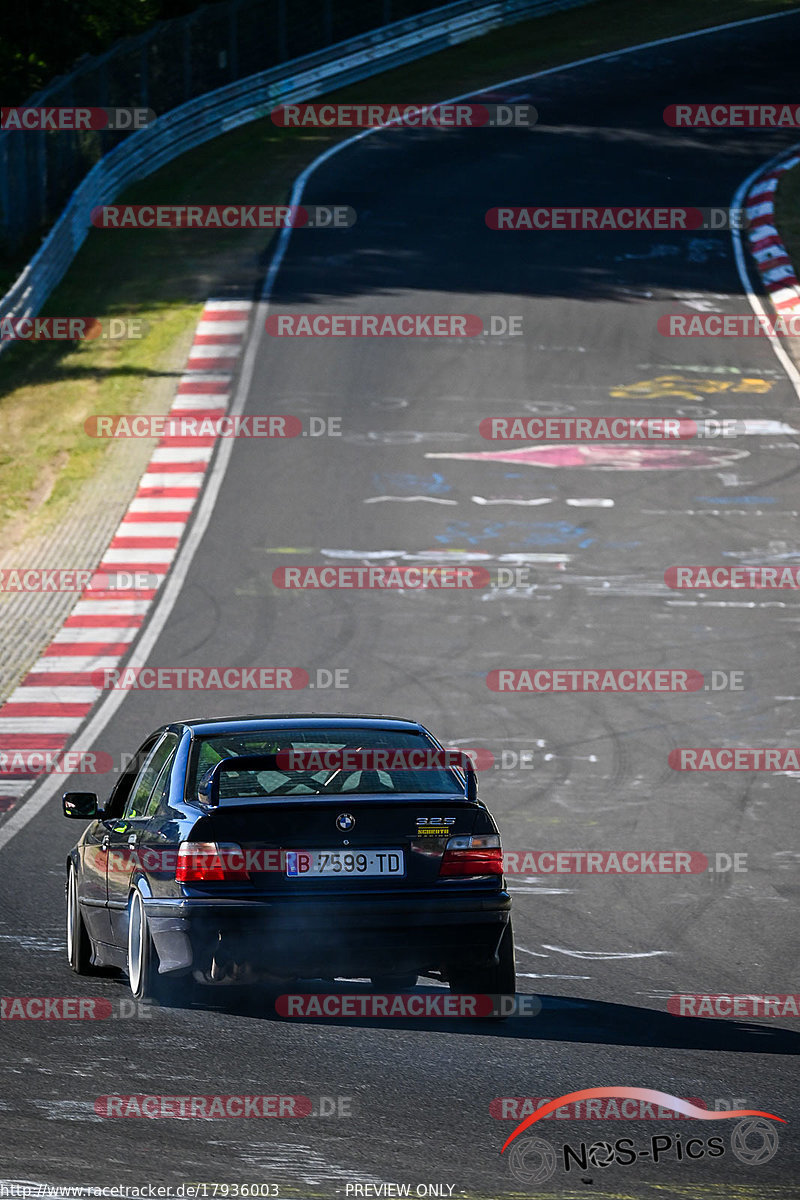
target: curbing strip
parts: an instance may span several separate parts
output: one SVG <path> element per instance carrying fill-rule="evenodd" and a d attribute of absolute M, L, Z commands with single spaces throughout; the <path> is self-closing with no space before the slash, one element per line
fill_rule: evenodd
<path fill-rule="evenodd" d="M 166 434 L 159 440 L 139 480 L 137 490 L 119 524 L 92 570 L 97 573 L 84 591 L 76 594 L 59 628 L 29 670 L 0 708 L 0 813 L 15 808 L 44 774 L 63 764 L 66 746 L 103 694 L 94 677 L 99 670 L 118 668 L 127 658 L 174 561 L 201 492 L 219 438 L 200 438 L 188 449 Z M 235 375 L 254 306 L 252 301 L 210 298 L 205 304 L 168 416 L 194 415 L 220 418 L 227 412 L 233 392 Z M 130 590 L 102 589 L 102 576 L 117 572 L 140 572 L 149 576 L 143 589 L 138 579 Z M 232 330 L 214 339 L 221 326 Z M 79 769 L 73 764 L 65 775 Z"/>
<path fill-rule="evenodd" d="M 748 244 L 769 299 L 777 315 L 800 313 L 800 281 L 775 224 L 774 198 L 782 174 L 800 164 L 799 146 L 786 151 L 777 163 L 773 161 L 752 183 L 746 195 L 745 212 L 751 223 L 747 231 Z"/>

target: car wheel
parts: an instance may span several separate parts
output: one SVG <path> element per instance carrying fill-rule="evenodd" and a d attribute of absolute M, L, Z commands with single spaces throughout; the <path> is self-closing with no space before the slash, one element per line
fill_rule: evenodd
<path fill-rule="evenodd" d="M 81 915 L 78 897 L 77 875 L 74 867 L 71 863 L 68 870 L 66 893 L 66 937 L 67 955 L 70 967 L 77 975 L 89 975 L 94 973 L 92 965 L 92 944 Z"/>
<path fill-rule="evenodd" d="M 498 962 L 482 967 L 461 969 L 453 968 L 448 971 L 450 990 L 457 993 L 471 993 L 497 995 L 514 995 L 516 991 L 515 953 L 512 927 L 510 921 L 505 928 L 498 950 Z M 497 1013 L 497 1018 L 502 1018 L 502 1014 Z"/>
<path fill-rule="evenodd" d="M 165 1005 L 178 1005 L 188 1003 L 191 998 L 191 980 L 183 977 L 175 978 L 158 974 L 159 960 L 153 941 L 141 893 L 135 889 L 131 894 L 129 903 L 127 967 L 131 992 L 135 999 Z"/>
<path fill-rule="evenodd" d="M 405 973 L 394 975 L 376 975 L 371 978 L 372 988 L 378 992 L 385 993 L 395 993 L 410 990 L 416 986 L 418 977 L 416 973 Z"/>

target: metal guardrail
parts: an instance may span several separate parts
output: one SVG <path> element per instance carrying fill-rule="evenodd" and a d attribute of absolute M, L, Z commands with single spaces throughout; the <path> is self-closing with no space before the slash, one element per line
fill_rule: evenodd
<path fill-rule="evenodd" d="M 137 35 L 116 40 L 103 54 L 81 57 L 67 74 L 56 77 L 22 107 L 62 107 L 137 108 L 163 114 L 221 87 L 384 26 L 437 9 L 445 0 L 214 0 L 180 17 L 156 22 Z M 43 237 L 64 206 L 75 187 L 99 159 L 121 142 L 130 130 L 92 129 L 48 131 L 0 133 L 0 243 L 9 254 L 30 238 Z"/>
<path fill-rule="evenodd" d="M 148 126 L 133 133 L 97 162 L 77 187 L 36 254 L 0 302 L 0 315 L 14 318 L 33 317 L 67 271 L 91 229 L 90 213 L 94 207 L 113 202 L 126 188 L 182 154 L 242 124 L 265 117 L 280 104 L 308 100 L 327 91 L 357 81 L 504 26 L 547 13 L 586 5 L 593 0 L 502 0 L 477 6 L 470 0 L 459 2 L 383 27 L 204 94 L 168 112 Z M 0 353 L 13 342 L 0 342 Z"/>

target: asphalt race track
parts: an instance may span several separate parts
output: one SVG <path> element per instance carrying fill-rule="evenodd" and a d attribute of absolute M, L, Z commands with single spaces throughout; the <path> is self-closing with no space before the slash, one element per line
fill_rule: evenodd
<path fill-rule="evenodd" d="M 236 440 L 210 522 L 149 662 L 157 666 L 287 666 L 346 671 L 348 687 L 286 694 L 130 692 L 96 745 L 115 756 L 136 747 L 148 730 L 176 717 L 270 710 L 383 713 L 420 718 L 442 741 L 491 749 L 497 766 L 481 776 L 480 793 L 500 822 L 506 850 L 670 850 L 746 856 L 746 869 L 672 876 L 528 874 L 512 878 L 519 992 L 541 996 L 541 1014 L 492 1025 L 454 1020 L 284 1020 L 218 990 L 205 1005 L 113 1022 L 3 1022 L 3 1177 L 66 1184 L 273 1183 L 279 1196 L 334 1195 L 357 1183 L 452 1184 L 452 1196 L 798 1197 L 798 1020 L 671 1016 L 666 999 L 678 993 L 786 994 L 796 989 L 800 941 L 798 777 L 790 773 L 673 771 L 667 757 L 675 747 L 784 746 L 797 741 L 799 603 L 793 592 L 669 592 L 662 577 L 670 564 L 790 564 L 799 561 L 798 395 L 766 338 L 664 338 L 655 323 L 666 312 L 750 312 L 729 231 L 494 231 L 484 214 L 497 205 L 728 207 L 744 179 L 796 138 L 792 130 L 672 130 L 662 119 L 673 102 L 786 102 L 796 95 L 800 12 L 518 81 L 506 89 L 538 107 L 536 130 L 384 131 L 353 141 L 310 174 L 303 201 L 352 205 L 359 218 L 350 230 L 292 233 L 266 305 L 257 307 L 241 382 L 245 412 L 340 418 L 341 435 L 274 441 Z M 498 1152 L 517 1122 L 490 1116 L 491 1100 L 629 1085 L 780 1115 L 778 1153 L 759 1166 L 742 1163 L 729 1148 L 730 1122 L 680 1121 L 683 1138 L 722 1135 L 726 1154 L 565 1171 L 526 1186 Z M 4 994 L 126 997 L 125 979 L 71 977 L 63 951 L 63 860 L 78 831 L 52 801 L 2 849 Z M 681 442 L 677 458 L 629 450 L 564 466 L 551 451 L 530 462 L 486 457 L 530 443 L 486 442 L 477 431 L 483 418 L 509 415 L 712 417 L 767 422 L 734 439 Z M 477 591 L 279 590 L 271 580 L 277 567 L 471 561 L 520 571 L 515 586 Z M 505 694 L 486 686 L 490 670 L 538 667 L 680 668 L 742 673 L 743 688 L 680 694 Z M 111 1120 L 94 1113 L 99 1095 L 182 1093 L 346 1097 L 350 1115 L 271 1121 Z M 265 313 L 462 313 L 521 319 L 521 335 L 454 338 L 277 338 L 262 331 Z M 674 1135 L 675 1120 L 549 1121 L 530 1131 L 553 1145 L 629 1137 L 643 1150 L 653 1134 Z"/>

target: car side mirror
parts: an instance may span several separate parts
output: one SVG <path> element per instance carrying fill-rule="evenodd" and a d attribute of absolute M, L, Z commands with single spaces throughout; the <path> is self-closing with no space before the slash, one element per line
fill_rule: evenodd
<path fill-rule="evenodd" d="M 62 795 L 62 805 L 64 817 L 87 820 L 97 818 L 100 812 L 97 794 L 90 792 L 67 792 Z"/>

